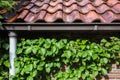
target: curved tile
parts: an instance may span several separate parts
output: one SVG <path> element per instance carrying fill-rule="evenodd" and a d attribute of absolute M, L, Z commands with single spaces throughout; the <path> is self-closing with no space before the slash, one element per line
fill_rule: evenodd
<path fill-rule="evenodd" d="M 82 15 L 82 21 L 86 23 L 90 23 L 96 20 L 97 20 L 101 19 L 99 18 L 99 14 L 98 14 L 94 11 L 90 11 L 89 13 Z"/>
<path fill-rule="evenodd" d="M 16 18 L 19 19 L 24 19 L 24 18 L 28 13 L 30 11 L 26 10 L 23 10 L 21 14 L 18 14 L 20 15 Z"/>
<path fill-rule="evenodd" d="M 29 9 L 33 7 L 34 5 L 35 4 L 31 3 L 26 6 L 24 7 L 27 9 Z"/>
<path fill-rule="evenodd" d="M 28 22 L 33 23 L 33 21 L 36 17 L 36 15 L 32 13 L 29 13 L 24 19 L 24 21 Z"/>
<path fill-rule="evenodd" d="M 95 0 L 91 3 L 95 6 L 99 6 L 104 3 L 105 3 L 104 0 Z"/>
<path fill-rule="evenodd" d="M 116 4 L 116 5 L 112 7 L 112 10 L 117 13 L 120 13 L 120 4 Z"/>
<path fill-rule="evenodd" d="M 68 14 L 64 13 L 63 16 L 63 21 L 66 22 L 71 23 L 75 21 L 76 20 L 81 20 L 81 17 L 79 11 L 73 11 L 72 13 Z"/>
<path fill-rule="evenodd" d="M 31 0 L 32 3 L 36 2 L 38 0 Z"/>
<path fill-rule="evenodd" d="M 62 11 L 57 11 L 56 13 L 50 14 L 52 13 L 47 13 L 44 19 L 46 22 L 50 23 L 56 21 L 58 19 L 62 19 L 63 14 Z"/>
<path fill-rule="evenodd" d="M 77 2 L 79 6 L 84 6 L 91 3 L 90 0 L 83 0 L 79 2 Z"/>
<path fill-rule="evenodd" d="M 39 7 L 44 5 L 45 4 L 49 4 L 50 0 L 44 0 L 42 1 L 38 0 L 34 3 L 36 6 L 40 6 Z"/>
<path fill-rule="evenodd" d="M 112 6 L 117 5 L 115 4 L 120 3 L 120 1 L 118 0 L 108 0 L 107 3 L 107 5 Z"/>
<path fill-rule="evenodd" d="M 70 13 L 75 10 L 78 10 L 79 12 L 79 6 L 76 4 L 72 4 L 71 6 L 67 7 L 68 6 L 63 6 L 63 12 L 66 13 Z"/>
<path fill-rule="evenodd" d="M 52 0 L 51 0 L 49 4 L 50 6 L 54 6 L 54 7 L 58 5 L 56 4 L 62 4 L 63 2 L 63 0 L 54 0 L 56 1 Z"/>
<path fill-rule="evenodd" d="M 105 12 L 102 16 L 101 14 L 101 21 L 105 23 L 110 23 L 118 17 L 111 11 L 109 11 Z"/>
<path fill-rule="evenodd" d="M 120 14 L 117 14 L 116 16 L 116 20 L 119 20 L 120 22 Z"/>
<path fill-rule="evenodd" d="M 50 13 L 54 13 L 60 10 L 62 11 L 63 7 L 62 9 L 62 4 L 57 4 L 57 6 L 49 6 L 46 10 Z"/>
<path fill-rule="evenodd" d="M 73 4 L 77 3 L 76 0 L 69 0 L 67 1 L 63 0 L 63 5 L 65 6 L 69 6 Z"/>
<path fill-rule="evenodd" d="M 92 6 L 92 4 L 87 4 L 87 5 L 83 7 L 79 7 L 81 8 L 79 9 L 81 13 L 85 14 L 89 12 L 89 11 L 93 11 L 94 10 L 95 12 L 95 8 L 96 7 Z"/>
<path fill-rule="evenodd" d="M 35 6 L 31 8 L 30 11 L 34 13 L 40 12 L 39 11 L 39 7 L 37 6 Z"/>
<path fill-rule="evenodd" d="M 42 10 L 41 12 L 40 10 L 40 12 L 37 18 L 39 19 L 37 20 L 41 19 L 39 20 L 43 20 L 47 12 L 47 11 Z"/>
<path fill-rule="evenodd" d="M 36 14 L 36 16 L 33 20 L 32 22 L 35 22 L 39 20 L 44 20 L 44 18 L 47 12 L 45 10 L 41 10 L 40 13 Z"/>
<path fill-rule="evenodd" d="M 34 6 L 34 7 L 29 10 L 34 13 L 38 13 L 42 10 L 46 10 L 47 9 L 49 5 L 48 4 L 44 4 L 44 5 L 40 7 L 36 6 Z"/>
<path fill-rule="evenodd" d="M 103 13 L 108 10 L 110 10 L 110 6 L 109 8 L 106 4 L 102 4 L 102 5 L 96 8 L 96 11 L 99 13 Z"/>
<path fill-rule="evenodd" d="M 71 0 L 67 1 L 63 1 L 63 5 L 66 6 L 71 6 L 72 4 L 76 4 L 76 3 L 80 6 L 85 6 L 87 4 L 92 3 L 88 0 L 79 0 L 81 1 L 77 0 Z"/>
<path fill-rule="evenodd" d="M 30 1 L 25 1 L 22 5 L 22 6 L 26 6 L 26 5 L 30 4 Z"/>

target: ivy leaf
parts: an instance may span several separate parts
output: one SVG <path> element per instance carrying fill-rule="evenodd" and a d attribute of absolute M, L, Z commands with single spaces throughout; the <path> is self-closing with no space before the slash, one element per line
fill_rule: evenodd
<path fill-rule="evenodd" d="M 51 48 L 52 53 L 55 53 L 57 49 L 57 47 L 56 46 L 52 46 L 52 50 Z"/>
<path fill-rule="evenodd" d="M 79 58 L 76 58 L 72 61 L 75 62 L 79 62 Z"/>
<path fill-rule="evenodd" d="M 85 67 L 86 65 L 86 61 L 82 61 L 82 63 Z"/>
<path fill-rule="evenodd" d="M 89 54 L 86 52 L 84 52 L 82 55 L 83 59 L 84 58 Z"/>
<path fill-rule="evenodd" d="M 30 76 L 35 77 L 37 74 L 37 70 L 33 70 L 35 71 L 31 72 Z"/>
<path fill-rule="evenodd" d="M 28 78 L 27 76 L 27 80 L 33 80 L 33 77 L 29 76 Z"/>
<path fill-rule="evenodd" d="M 82 44 L 86 44 L 88 41 L 89 40 L 82 40 Z"/>
<path fill-rule="evenodd" d="M 104 53 L 99 55 L 109 58 L 111 57 L 109 53 Z"/>
<path fill-rule="evenodd" d="M 40 61 L 34 61 L 33 63 L 35 69 L 37 67 L 37 63 Z"/>
<path fill-rule="evenodd" d="M 8 69 L 10 66 L 10 64 L 8 60 L 4 62 L 4 64 Z"/>
<path fill-rule="evenodd" d="M 22 48 L 18 48 L 17 50 L 17 54 L 21 54 L 23 51 L 23 49 Z"/>
<path fill-rule="evenodd" d="M 45 40 L 43 38 L 39 38 L 38 43 L 39 41 L 39 46 L 41 46 L 44 42 Z"/>
<path fill-rule="evenodd" d="M 106 75 L 107 74 L 107 70 L 103 68 L 101 69 L 102 75 Z"/>
<path fill-rule="evenodd" d="M 72 48 L 71 50 L 74 55 L 77 51 L 75 50 L 77 49 Z"/>
<path fill-rule="evenodd" d="M 88 77 L 87 80 L 94 80 L 92 77 Z"/>
<path fill-rule="evenodd" d="M 56 46 L 60 49 L 64 47 L 65 46 L 63 41 L 58 41 L 60 42 L 56 43 Z"/>
<path fill-rule="evenodd" d="M 87 69 L 85 72 L 86 77 L 87 76 L 89 75 L 89 71 Z"/>
<path fill-rule="evenodd" d="M 105 45 L 105 47 L 110 47 L 111 45 L 110 41 L 109 43 L 108 41 Z"/>
<path fill-rule="evenodd" d="M 106 43 L 108 41 L 106 39 L 102 39 L 101 41 L 102 43 Z"/>
<path fill-rule="evenodd" d="M 108 59 L 106 58 L 102 58 L 101 60 L 100 58 L 100 63 L 107 64 L 108 63 Z"/>
<path fill-rule="evenodd" d="M 82 73 L 82 79 L 85 80 L 85 79 L 87 75 L 84 73 Z"/>
<path fill-rule="evenodd" d="M 51 71 L 50 67 L 46 67 L 45 69 L 47 73 L 50 73 L 50 69 Z"/>
<path fill-rule="evenodd" d="M 41 63 L 38 65 L 43 66 L 45 65 L 45 62 L 39 62 Z"/>
<path fill-rule="evenodd" d="M 63 61 L 66 65 L 69 61 L 69 59 L 63 59 Z"/>
<path fill-rule="evenodd" d="M 97 59 L 98 58 L 98 54 L 93 54 L 92 56 L 93 60 Z"/>
<path fill-rule="evenodd" d="M 5 43 L 7 44 L 3 44 L 3 48 L 6 50 L 10 49 L 9 48 L 9 44 Z"/>
<path fill-rule="evenodd" d="M 2 19 L 3 18 L 0 14 L 0 19 Z"/>
<path fill-rule="evenodd" d="M 118 51 L 120 49 L 119 45 L 115 45 L 114 47 L 113 45 L 113 49 Z"/>
<path fill-rule="evenodd" d="M 43 67 L 45 64 L 45 62 L 40 62 L 37 68 L 37 70 L 41 71 L 42 69 L 43 71 Z"/>
<path fill-rule="evenodd" d="M 29 73 L 29 71 L 32 71 L 33 67 L 33 65 L 31 64 L 27 64 L 29 65 L 25 65 L 24 70 L 24 72 Z"/>
<path fill-rule="evenodd" d="M 77 51 L 79 52 L 77 53 L 78 57 L 82 57 L 83 54 L 85 54 L 81 51 Z"/>
<path fill-rule="evenodd" d="M 0 80 L 3 80 L 4 77 L 0 77 Z"/>
<path fill-rule="evenodd" d="M 55 68 L 56 67 L 60 68 L 60 63 L 55 63 L 53 64 Z"/>
<path fill-rule="evenodd" d="M 47 50 L 46 56 L 52 56 L 54 54 L 52 52 Z"/>
<path fill-rule="evenodd" d="M 71 51 L 64 51 L 64 52 L 61 57 L 63 57 L 70 58 L 71 56 Z"/>
<path fill-rule="evenodd" d="M 27 48 L 24 53 L 25 54 L 30 54 L 32 52 L 33 48 L 31 47 L 27 47 Z"/>
<path fill-rule="evenodd" d="M 92 71 L 92 73 L 94 76 L 94 77 L 98 75 L 98 71 Z"/>
<path fill-rule="evenodd" d="M 45 57 L 44 56 L 40 56 L 41 60 L 45 60 Z"/>
<path fill-rule="evenodd" d="M 43 69 L 43 67 L 38 65 L 37 70 L 42 71 Z"/>
<path fill-rule="evenodd" d="M 35 48 L 34 47 L 32 51 L 35 55 L 37 52 L 38 48 L 36 47 Z"/>
<path fill-rule="evenodd" d="M 51 77 L 50 76 L 46 76 L 46 78 L 47 80 L 51 80 Z"/>
<path fill-rule="evenodd" d="M 80 45 L 80 47 L 83 51 L 86 47 L 86 45 Z"/>
<path fill-rule="evenodd" d="M 50 48 L 51 44 L 51 43 L 50 39 L 46 39 L 45 42 L 45 44 L 43 45 L 46 49 Z"/>
<path fill-rule="evenodd" d="M 39 51 L 41 55 L 45 55 L 46 51 L 46 49 L 44 48 L 40 48 L 40 50 Z"/>
<path fill-rule="evenodd" d="M 85 66 L 81 66 L 79 70 L 81 72 L 85 70 Z"/>
<path fill-rule="evenodd" d="M 4 60 L 0 59 L 0 67 L 2 65 L 3 61 Z"/>

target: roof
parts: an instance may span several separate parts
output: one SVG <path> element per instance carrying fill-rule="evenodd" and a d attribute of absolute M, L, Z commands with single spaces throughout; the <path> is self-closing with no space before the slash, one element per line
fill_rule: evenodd
<path fill-rule="evenodd" d="M 110 23 L 114 21 L 119 21 L 120 23 L 120 0 L 30 0 L 23 3 L 22 2 L 22 7 L 19 8 L 16 15 L 9 19 L 8 22 L 13 22 L 19 19 L 20 19 L 26 22 L 30 23 L 34 23 L 40 21 L 44 21 L 48 23 L 52 23 L 58 20 L 60 20 L 64 22 L 65 23 L 72 23 L 76 21 L 86 23 L 91 23 L 95 21 L 100 21 L 102 23 Z"/>

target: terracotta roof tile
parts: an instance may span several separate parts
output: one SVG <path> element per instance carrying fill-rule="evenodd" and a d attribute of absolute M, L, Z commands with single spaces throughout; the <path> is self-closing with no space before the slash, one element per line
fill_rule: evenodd
<path fill-rule="evenodd" d="M 27 10 L 25 10 L 16 18 L 20 19 L 18 18 L 22 19 L 26 16 L 29 11 Z"/>
<path fill-rule="evenodd" d="M 8 21 L 13 21 L 17 19 L 23 19 L 24 21 L 32 23 L 37 21 L 42 20 L 46 22 L 55 22 L 55 21 L 60 19 L 64 22 L 69 22 L 71 23 L 77 21 L 75 20 L 81 21 L 85 23 L 92 23 L 94 21 L 98 20 L 104 23 L 111 23 L 111 22 L 116 20 L 120 21 L 120 0 L 30 0 L 23 3 L 23 6 L 19 9 L 17 14 L 18 16 L 11 20 Z"/>
<path fill-rule="evenodd" d="M 79 14 L 79 11 L 72 11 L 69 15 L 66 13 L 63 14 L 63 21 L 66 22 L 74 22 L 76 20 L 81 20 L 81 14 Z"/>
<path fill-rule="evenodd" d="M 118 0 L 108 0 L 107 3 L 107 5 L 112 6 L 117 5 L 115 4 L 120 4 L 120 1 Z"/>
<path fill-rule="evenodd" d="M 47 13 L 45 17 L 45 21 L 48 22 L 53 22 L 57 20 L 58 19 L 62 19 L 63 18 L 63 14 L 62 11 L 57 11 L 57 12 L 50 14 L 52 13 Z"/>

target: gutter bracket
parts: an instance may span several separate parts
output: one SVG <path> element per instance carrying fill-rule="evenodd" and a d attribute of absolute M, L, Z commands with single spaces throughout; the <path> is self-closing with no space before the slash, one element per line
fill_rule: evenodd
<path fill-rule="evenodd" d="M 98 25 L 95 25 L 93 30 L 96 31 L 98 30 Z"/>
<path fill-rule="evenodd" d="M 31 26 L 30 25 L 26 26 L 28 27 L 28 31 L 31 31 Z"/>

